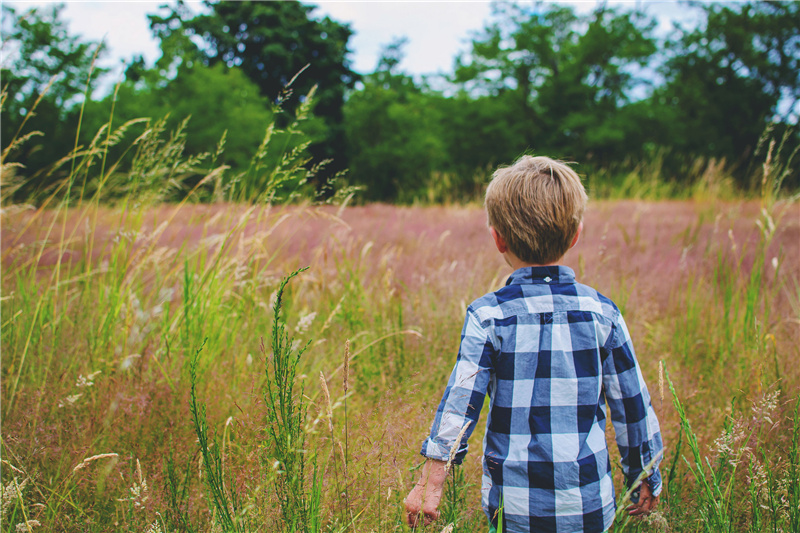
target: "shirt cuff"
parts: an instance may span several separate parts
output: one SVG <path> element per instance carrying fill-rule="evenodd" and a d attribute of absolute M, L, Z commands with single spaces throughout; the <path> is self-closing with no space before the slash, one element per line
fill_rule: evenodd
<path fill-rule="evenodd" d="M 663 487 L 661 474 L 658 466 L 656 466 L 650 476 L 644 479 L 642 483 L 646 483 L 650 489 L 651 493 L 654 497 L 659 496 Z M 637 504 L 639 491 L 637 490 L 633 492 L 636 496 L 631 498 Z M 630 478 L 629 486 L 639 477 L 638 476 Z"/>
<path fill-rule="evenodd" d="M 431 459 L 447 462 L 450 457 L 450 449 L 435 442 L 429 437 L 424 441 L 420 452 L 422 456 Z"/>
<path fill-rule="evenodd" d="M 653 496 L 659 496 L 662 491 L 663 486 L 661 474 L 658 466 L 656 466 L 653 471 L 653 472 L 645 481 L 647 482 Z"/>

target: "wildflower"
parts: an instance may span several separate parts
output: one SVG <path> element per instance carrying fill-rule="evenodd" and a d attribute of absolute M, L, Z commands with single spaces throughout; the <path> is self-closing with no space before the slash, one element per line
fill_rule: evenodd
<path fill-rule="evenodd" d="M 720 456 L 725 456 L 729 455 L 733 453 L 733 437 L 731 433 L 725 430 L 714 442 L 712 449 Z"/>
<path fill-rule="evenodd" d="M 778 404 L 778 390 L 773 391 L 764 394 L 760 401 L 754 404 L 752 410 L 755 418 L 760 421 L 764 420 L 771 424 L 775 424 L 771 417 Z"/>
<path fill-rule="evenodd" d="M 83 395 L 80 393 L 68 396 L 64 399 L 60 401 L 59 402 L 57 407 L 62 408 L 66 406 L 70 406 L 75 404 L 75 402 Z"/>
<path fill-rule="evenodd" d="M 76 387 L 80 388 L 94 386 L 94 379 L 103 371 L 99 370 L 92 373 L 87 376 L 80 374 L 76 382 Z"/>
<path fill-rule="evenodd" d="M 164 288 L 160 289 L 158 298 L 159 302 L 164 303 L 170 301 L 172 301 L 175 290 L 172 288 Z"/>
<path fill-rule="evenodd" d="M 155 520 L 145 531 L 145 533 L 162 533 L 162 530 L 159 522 Z"/>
<path fill-rule="evenodd" d="M 306 332 L 313 322 L 317 314 L 316 312 L 311 312 L 301 317 L 296 327 L 297 333 L 302 334 Z"/>
<path fill-rule="evenodd" d="M 777 257 L 773 257 L 771 261 L 771 264 L 774 270 L 777 270 L 779 265 L 779 261 Z"/>
<path fill-rule="evenodd" d="M 141 357 L 141 355 L 137 353 L 138 354 L 131 354 L 126 356 L 120 364 L 120 370 L 126 370 L 130 368 L 133 364 L 135 360 Z"/>
<path fill-rule="evenodd" d="M 644 518 L 645 523 L 651 528 L 650 530 L 657 532 L 666 532 L 670 531 L 669 523 L 664 515 L 658 511 L 654 511 Z"/>
<path fill-rule="evenodd" d="M 28 481 L 27 477 L 19 484 L 16 477 L 9 483 L 4 486 L 0 485 L 0 510 L 0 523 L 2 521 L 10 507 L 22 498 L 22 492 Z"/>
<path fill-rule="evenodd" d="M 16 524 L 16 530 L 18 533 L 22 533 L 31 531 L 34 527 L 41 525 L 39 521 L 35 520 L 28 520 L 27 522 Z"/>
<path fill-rule="evenodd" d="M 252 366 L 253 362 L 253 357 L 251 353 L 248 353 L 247 355 L 246 362 L 247 366 Z"/>
<path fill-rule="evenodd" d="M 142 473 L 140 462 L 137 458 L 136 465 L 137 463 L 137 473 L 138 483 L 135 483 L 129 488 L 130 496 L 126 498 L 123 498 L 116 500 L 122 502 L 129 501 L 133 502 L 135 508 L 143 507 L 144 504 L 149 498 L 147 482 Z"/>
<path fill-rule="evenodd" d="M 736 467 L 749 449 L 744 443 L 746 435 L 746 426 L 738 419 L 729 429 L 725 429 L 719 437 L 714 442 L 712 449 L 718 457 L 728 462 L 732 466 Z"/>

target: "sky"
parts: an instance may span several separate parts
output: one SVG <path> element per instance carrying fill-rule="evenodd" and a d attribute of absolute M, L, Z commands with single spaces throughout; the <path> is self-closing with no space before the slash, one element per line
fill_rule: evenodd
<path fill-rule="evenodd" d="M 383 47 L 397 37 L 408 37 L 404 59 L 400 65 L 401 69 L 416 76 L 449 72 L 458 53 L 467 50 L 471 34 L 481 29 L 490 14 L 490 2 L 484 1 L 339 1 L 323 1 L 312 2 L 318 7 L 314 14 L 320 16 L 327 15 L 339 22 L 349 23 L 354 35 L 350 41 L 352 69 L 360 73 L 368 73 L 374 70 Z M 100 65 L 115 68 L 121 72 L 121 62 L 141 53 L 150 64 L 160 56 L 158 44 L 151 36 L 146 15 L 157 11 L 168 0 L 88 1 L 67 0 L 63 14 L 68 21 L 70 34 L 82 35 L 86 40 L 98 41 L 105 38 L 109 50 Z M 617 1 L 611 0 L 608 4 L 641 7 L 659 19 L 660 31 L 668 32 L 674 20 L 689 21 L 696 15 L 673 0 L 641 0 Z M 5 2 L 21 11 L 29 7 L 54 4 L 45 0 Z M 568 2 L 581 12 L 591 11 L 598 3 L 594 0 Z M 199 2 L 187 2 L 198 8 Z"/>

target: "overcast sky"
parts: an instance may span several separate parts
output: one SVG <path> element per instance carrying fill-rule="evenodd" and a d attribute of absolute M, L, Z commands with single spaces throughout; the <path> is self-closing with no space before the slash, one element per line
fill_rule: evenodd
<path fill-rule="evenodd" d="M 490 3 L 486 1 L 452 1 L 448 2 L 406 1 L 383 2 L 372 0 L 368 1 L 330 1 L 312 2 L 319 7 L 314 14 L 328 15 L 336 21 L 349 23 L 354 32 L 350 45 L 353 69 L 362 73 L 370 72 L 374 69 L 382 47 L 396 37 L 407 36 L 409 41 L 405 49 L 406 57 L 400 66 L 406 71 L 417 75 L 450 71 L 457 53 L 466 48 L 471 33 L 482 28 L 490 13 Z M 71 32 L 96 41 L 105 37 L 109 49 L 104 62 L 106 66 L 116 65 L 136 54 L 143 54 L 148 61 L 154 61 L 160 54 L 157 43 L 151 36 L 145 15 L 155 13 L 166 0 L 116 1 L 68 1 L 64 12 Z M 659 17 L 663 29 L 670 27 L 673 19 L 691 16 L 684 7 L 678 6 L 676 1 L 632 0 L 628 2 L 611 2 L 612 4 L 643 5 L 650 12 Z M 38 0 L 34 1 L 13 1 L 5 3 L 20 9 L 56 3 Z M 595 0 L 569 2 L 580 11 L 588 11 L 596 6 Z"/>

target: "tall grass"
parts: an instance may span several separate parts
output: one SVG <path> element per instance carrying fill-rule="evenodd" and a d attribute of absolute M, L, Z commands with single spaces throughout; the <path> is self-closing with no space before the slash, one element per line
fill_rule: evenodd
<path fill-rule="evenodd" d="M 300 347 L 295 348 L 293 340 L 286 331 L 286 326 L 281 317 L 284 289 L 290 280 L 306 268 L 295 271 L 282 280 L 278 288 L 273 309 L 274 313 L 271 342 L 272 352 L 268 354 L 263 342 L 261 347 L 267 369 L 265 396 L 269 457 L 274 460 L 274 467 L 277 471 L 275 491 L 284 521 L 284 530 L 292 532 L 298 531 L 313 533 L 321 530 L 319 511 L 321 487 L 318 475 L 315 454 L 307 448 L 307 401 L 304 397 L 303 383 L 297 383 L 297 369 L 299 361 L 311 341 Z M 314 467 L 309 486 L 307 466 Z M 296 384 L 300 386 L 299 392 L 295 390 Z"/>
<path fill-rule="evenodd" d="M 3 206 L 1 339 L 2 349 L 2 530 L 115 531 L 406 531 L 402 500 L 410 487 L 418 449 L 453 361 L 466 302 L 500 286 L 508 270 L 490 250 L 483 214 L 476 207 L 413 208 L 282 205 L 308 176 L 297 126 L 283 158 L 268 156 L 287 140 L 269 131 L 260 157 L 239 181 L 217 162 L 224 143 L 202 158 L 184 157 L 182 129 L 170 133 L 158 122 L 134 122 L 115 127 L 112 120 L 90 143 L 64 158 L 71 174 L 39 199 L 39 207 Z M 800 316 L 797 208 L 776 186 L 791 168 L 778 144 L 766 145 L 762 203 L 706 201 L 695 204 L 596 203 L 580 248 L 580 277 L 624 305 L 636 346 L 667 440 L 662 507 L 648 522 L 618 522 L 619 530 L 682 531 L 796 531 L 799 523 L 798 417 L 797 322 Z M 484 531 L 486 522 L 479 506 L 479 444 L 473 441 L 469 460 L 449 473 L 442 520 L 429 531 Z M 669 366 L 673 405 L 654 392 L 660 359 Z M 122 157 L 112 161 L 110 149 L 147 124 Z M 728 197 L 710 182 L 695 198 Z M 195 204 L 210 197 L 236 203 Z M 346 202 L 353 191 L 345 190 L 336 201 Z M 164 205 L 179 189 L 182 200 Z M 310 264 L 302 276 L 285 275 Z"/>

